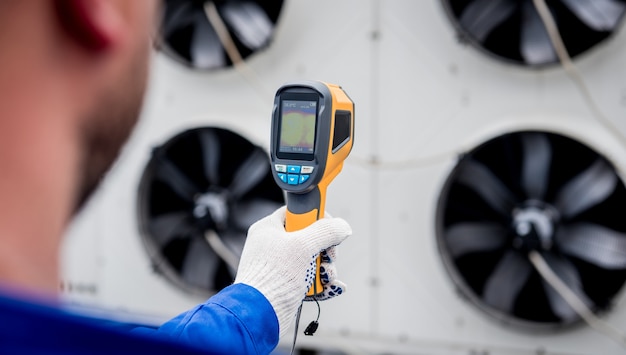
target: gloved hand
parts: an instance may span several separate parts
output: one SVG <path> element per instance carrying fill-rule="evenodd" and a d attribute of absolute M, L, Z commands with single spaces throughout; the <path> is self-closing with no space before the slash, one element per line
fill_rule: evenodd
<path fill-rule="evenodd" d="M 336 258 L 336 250 L 334 246 L 321 252 L 320 275 L 320 280 L 323 287 L 323 292 L 319 293 L 314 297 L 310 296 L 305 297 L 304 301 L 315 301 L 313 300 L 321 301 L 340 295 L 345 291 L 346 285 L 341 281 L 336 279 L 336 268 L 334 262 Z"/>
<path fill-rule="evenodd" d="M 316 298 L 319 300 L 324 300 L 342 293 L 345 289 L 345 284 L 335 279 L 336 273 L 333 261 L 336 255 L 333 247 L 339 244 L 352 233 L 350 226 L 341 218 L 324 218 L 301 230 L 287 233 L 284 228 L 286 208 L 282 207 L 272 214 L 258 221 L 250 227 L 237 272 L 235 283 L 242 283 L 254 287 L 266 297 L 275 310 L 279 324 L 280 336 L 286 334 L 288 328 L 313 281 L 317 256 L 322 252 L 324 272 L 320 273 L 320 279 L 324 286 L 324 293 Z"/>

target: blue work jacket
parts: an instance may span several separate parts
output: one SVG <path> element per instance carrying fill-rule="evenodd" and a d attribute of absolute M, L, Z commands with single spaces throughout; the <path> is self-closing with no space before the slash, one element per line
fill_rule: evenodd
<path fill-rule="evenodd" d="M 53 355 L 98 354 L 181 354 L 268 354 L 277 346 L 279 330 L 277 317 L 271 305 L 263 295 L 254 288 L 243 284 L 235 284 L 226 288 L 203 303 L 167 322 L 158 328 L 137 327 L 129 330 L 127 324 L 101 320 L 73 314 L 54 307 L 26 301 L 6 296 L 0 296 L 0 354 L 40 354 Z"/>

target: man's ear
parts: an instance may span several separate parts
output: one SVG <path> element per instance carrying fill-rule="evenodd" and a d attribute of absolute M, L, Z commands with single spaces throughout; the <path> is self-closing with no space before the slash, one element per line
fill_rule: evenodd
<path fill-rule="evenodd" d="M 109 0 L 55 0 L 56 13 L 61 25 L 71 37 L 80 45 L 86 49 L 100 52 L 108 50 L 117 44 L 123 34 L 123 26 L 122 15 L 116 7 L 117 2 Z M 132 1 L 145 1 L 143 0 L 129 0 Z"/>

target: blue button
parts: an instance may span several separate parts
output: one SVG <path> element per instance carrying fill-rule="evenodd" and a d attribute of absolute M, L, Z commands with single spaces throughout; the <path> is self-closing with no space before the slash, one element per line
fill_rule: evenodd
<path fill-rule="evenodd" d="M 288 165 L 287 167 L 287 171 L 288 173 L 299 174 L 301 170 L 301 166 L 295 165 Z"/>
<path fill-rule="evenodd" d="M 279 173 L 277 174 L 279 178 L 281 181 L 286 183 L 287 181 L 287 174 L 281 173 Z"/>
<path fill-rule="evenodd" d="M 304 175 L 300 175 L 299 183 L 301 184 L 305 182 L 309 179 L 310 175 L 308 175 L 302 174 Z"/>
<path fill-rule="evenodd" d="M 287 183 L 290 185 L 297 185 L 299 180 L 299 175 L 288 174 L 287 179 Z"/>

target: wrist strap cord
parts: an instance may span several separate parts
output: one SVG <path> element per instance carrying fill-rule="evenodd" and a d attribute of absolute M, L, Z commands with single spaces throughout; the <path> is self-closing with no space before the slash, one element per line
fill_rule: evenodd
<path fill-rule="evenodd" d="M 295 354 L 294 353 L 298 332 L 299 324 L 301 313 L 302 308 L 303 304 L 304 301 L 302 301 L 300 305 L 296 314 L 295 327 L 292 345 L 290 353 L 291 355 Z"/>
<path fill-rule="evenodd" d="M 305 335 L 310 336 L 314 335 L 319 325 L 319 320 L 321 312 L 321 308 L 317 299 L 317 286 L 315 281 L 313 285 L 314 291 L 313 299 L 317 306 L 318 311 L 316 320 L 312 321 L 307 327 L 304 332 Z M 304 300 L 303 300 L 300 305 L 296 314 L 295 328 L 294 333 L 293 341 L 290 353 L 292 355 L 294 354 L 295 347 L 298 334 L 299 323 L 300 321 L 301 311 L 303 306 Z"/>

